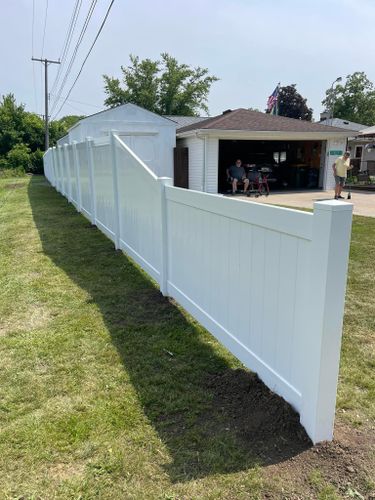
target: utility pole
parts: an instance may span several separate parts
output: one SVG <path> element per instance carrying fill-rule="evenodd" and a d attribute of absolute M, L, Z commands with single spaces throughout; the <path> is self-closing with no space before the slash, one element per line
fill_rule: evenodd
<path fill-rule="evenodd" d="M 44 119 L 45 123 L 45 150 L 46 152 L 49 148 L 49 131 L 48 124 L 49 120 L 48 109 L 48 72 L 47 67 L 48 69 L 48 64 L 60 64 L 60 61 L 49 60 L 45 58 L 46 59 L 41 59 L 32 57 L 32 61 L 38 61 L 44 64 L 45 74 L 45 115 Z"/>

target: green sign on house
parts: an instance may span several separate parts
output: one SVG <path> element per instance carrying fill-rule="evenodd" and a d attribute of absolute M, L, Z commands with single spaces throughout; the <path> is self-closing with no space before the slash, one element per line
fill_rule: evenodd
<path fill-rule="evenodd" d="M 330 150 L 329 154 L 331 155 L 338 156 L 342 155 L 343 153 L 343 151 L 341 150 Z"/>

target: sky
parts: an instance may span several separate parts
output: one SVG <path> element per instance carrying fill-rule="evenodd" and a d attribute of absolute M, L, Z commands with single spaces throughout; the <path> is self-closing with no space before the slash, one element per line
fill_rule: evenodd
<path fill-rule="evenodd" d="M 314 110 L 314 119 L 318 120 L 326 90 L 338 76 L 344 77 L 356 71 L 364 71 L 370 80 L 375 82 L 374 45 L 373 36 L 375 13 L 375 0 L 136 0 L 116 0 L 101 34 L 93 49 L 79 78 L 63 108 L 59 109 L 77 74 L 110 4 L 110 0 L 98 0 L 86 32 L 60 95 L 59 90 L 92 0 L 82 0 L 80 13 L 65 64 L 61 66 L 60 77 L 56 85 L 57 64 L 48 67 L 51 115 L 54 119 L 69 114 L 91 114 L 103 109 L 105 99 L 103 74 L 121 78 L 121 66 L 129 65 L 129 54 L 156 60 L 162 52 L 167 52 L 181 63 L 208 68 L 209 72 L 221 79 L 212 86 L 208 101 L 210 115 L 214 116 L 225 110 L 239 107 L 265 109 L 268 97 L 279 81 L 282 85 L 296 84 L 298 90 Z M 31 61 L 31 56 L 58 60 L 61 56 L 76 0 L 0 0 L 1 11 L 0 26 L 1 67 L 0 94 L 14 93 L 17 101 L 23 103 L 28 111 L 44 114 L 44 79 L 41 63 Z"/>

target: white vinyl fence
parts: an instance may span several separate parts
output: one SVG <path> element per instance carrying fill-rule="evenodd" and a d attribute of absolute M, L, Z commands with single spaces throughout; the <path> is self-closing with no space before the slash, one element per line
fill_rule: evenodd
<path fill-rule="evenodd" d="M 301 423 L 314 443 L 332 439 L 339 363 L 352 212 L 352 205 L 332 200 L 314 203 L 314 213 L 309 213 L 177 188 L 169 178 L 158 178 L 114 133 L 108 138 L 49 149 L 44 158 L 45 174 L 51 184 L 70 201 L 120 248 L 131 257 L 158 282 L 162 293 L 174 298 L 250 369 L 256 372 L 269 388 L 287 400 L 300 414 Z"/>

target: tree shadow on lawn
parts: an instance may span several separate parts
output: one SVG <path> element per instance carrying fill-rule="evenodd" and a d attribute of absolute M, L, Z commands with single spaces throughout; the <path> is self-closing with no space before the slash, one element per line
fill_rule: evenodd
<path fill-rule="evenodd" d="M 217 346 L 209 334 L 182 311 L 172 300 L 164 298 L 147 276 L 122 253 L 114 251 L 113 244 L 82 216 L 41 177 L 33 176 L 29 186 L 29 197 L 35 223 L 39 232 L 44 251 L 78 286 L 87 291 L 99 308 L 108 331 L 136 390 L 145 414 L 168 449 L 173 461 L 164 465 L 172 481 L 182 481 L 217 473 L 225 473 L 244 470 L 257 464 L 279 463 L 306 450 L 312 445 L 299 422 L 299 417 L 287 403 L 273 393 L 252 373 L 240 367 L 233 369 L 230 365 L 230 356 Z"/>

